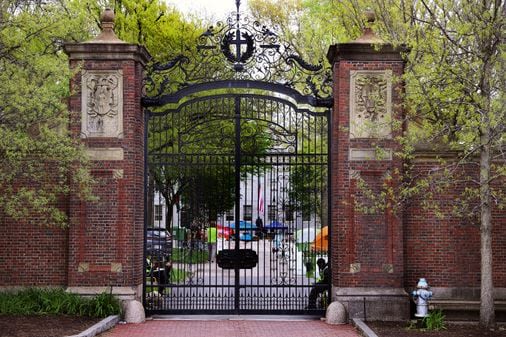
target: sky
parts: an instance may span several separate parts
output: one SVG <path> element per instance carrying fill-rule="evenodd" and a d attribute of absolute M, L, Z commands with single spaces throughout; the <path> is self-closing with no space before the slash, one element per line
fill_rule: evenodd
<path fill-rule="evenodd" d="M 228 15 L 228 14 L 236 9 L 235 0 L 166 0 L 169 5 L 173 5 L 184 13 L 187 14 L 201 14 L 206 17 L 213 18 L 219 20 L 225 19 Z M 241 0 L 241 10 L 245 10 L 247 6 L 247 0 Z"/>

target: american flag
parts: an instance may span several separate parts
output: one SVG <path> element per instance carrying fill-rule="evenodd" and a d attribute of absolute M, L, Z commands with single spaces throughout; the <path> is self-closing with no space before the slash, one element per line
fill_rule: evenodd
<path fill-rule="evenodd" d="M 264 212 L 264 202 L 262 192 L 262 190 L 260 182 L 258 184 L 258 213 L 261 214 Z"/>

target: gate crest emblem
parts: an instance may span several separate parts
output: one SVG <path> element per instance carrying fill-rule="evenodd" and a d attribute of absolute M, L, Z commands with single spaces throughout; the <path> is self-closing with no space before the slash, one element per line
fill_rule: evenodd
<path fill-rule="evenodd" d="M 246 32 L 241 32 L 239 29 L 234 32 L 226 33 L 222 41 L 221 48 L 223 53 L 229 62 L 236 63 L 235 68 L 237 71 L 241 71 L 243 68 L 241 64 L 245 63 L 253 56 L 255 48 L 254 43 L 253 37 Z M 242 46 L 246 47 L 243 52 Z"/>
<path fill-rule="evenodd" d="M 160 97 L 174 94 L 184 88 L 196 84 L 209 83 L 218 80 L 246 80 L 276 83 L 295 90 L 304 95 L 311 96 L 320 101 L 321 105 L 329 106 L 332 97 L 332 73 L 330 67 L 324 67 L 322 59 L 315 64 L 305 61 L 291 44 L 280 40 L 275 28 L 272 30 L 257 21 L 252 21 L 249 17 L 241 15 L 240 8 L 240 1 L 236 0 L 237 11 L 232 13 L 225 22 L 218 22 L 214 25 L 209 27 L 197 40 L 196 51 L 178 56 L 164 64 L 153 64 L 148 73 L 146 84 L 147 97 L 143 100 L 145 106 L 157 105 L 157 101 Z"/>

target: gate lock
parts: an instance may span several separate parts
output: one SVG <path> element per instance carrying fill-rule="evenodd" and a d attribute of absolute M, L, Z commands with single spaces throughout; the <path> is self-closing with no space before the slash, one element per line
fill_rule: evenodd
<path fill-rule="evenodd" d="M 220 268 L 225 269 L 251 269 L 255 267 L 258 263 L 258 256 L 257 252 L 251 249 L 241 249 L 237 250 L 233 249 L 226 249 L 218 252 L 217 257 L 217 263 Z"/>

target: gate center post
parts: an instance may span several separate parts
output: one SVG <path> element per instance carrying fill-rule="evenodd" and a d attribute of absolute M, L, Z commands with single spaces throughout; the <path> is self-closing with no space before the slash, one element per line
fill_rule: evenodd
<path fill-rule="evenodd" d="M 235 244 L 234 248 L 236 253 L 234 257 L 239 257 L 240 241 L 240 208 L 241 192 L 240 188 L 241 178 L 240 172 L 241 166 L 241 125 L 240 106 L 241 98 L 237 95 L 234 100 L 235 118 L 235 173 L 234 171 L 235 177 L 235 229 L 234 236 Z M 237 314 L 239 314 L 240 306 L 240 269 L 238 263 L 235 263 L 235 267 L 234 272 L 235 276 L 234 283 L 235 288 L 234 295 L 234 308 Z"/>

